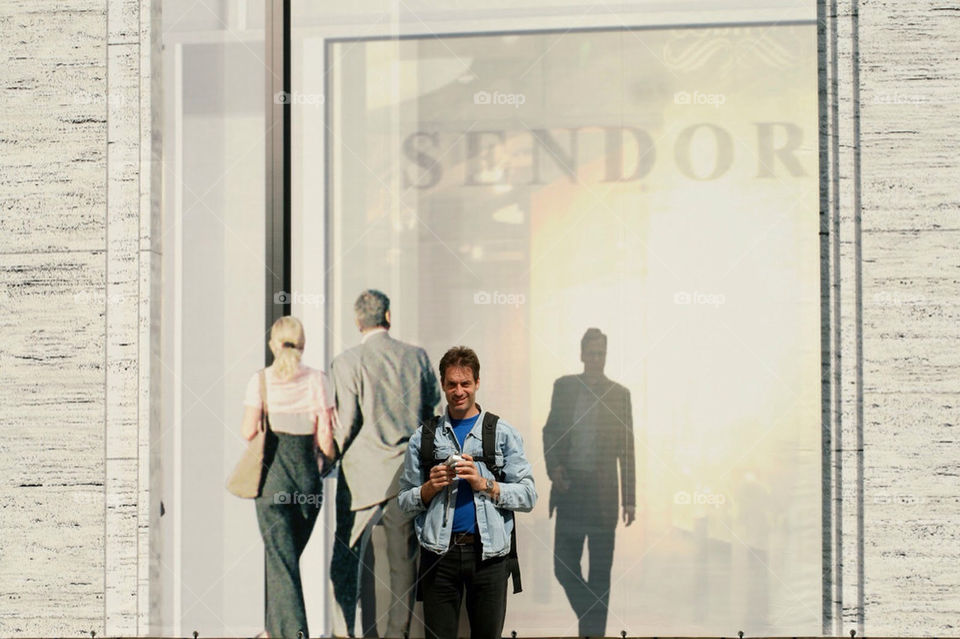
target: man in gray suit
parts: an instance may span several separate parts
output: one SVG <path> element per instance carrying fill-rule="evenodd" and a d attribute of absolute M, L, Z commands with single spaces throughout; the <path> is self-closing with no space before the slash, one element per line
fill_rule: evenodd
<path fill-rule="evenodd" d="M 398 483 L 409 438 L 426 419 L 432 416 L 440 398 L 439 386 L 425 350 L 394 339 L 389 335 L 390 321 L 389 298 L 378 290 L 366 290 L 359 296 L 354 306 L 357 326 L 363 336 L 360 344 L 335 357 L 330 367 L 339 422 L 334 435 L 340 456 L 342 494 L 338 487 L 338 542 L 332 570 L 336 592 L 338 583 L 337 570 L 349 576 L 352 572 L 337 563 L 337 549 L 342 560 L 345 551 L 363 564 L 359 583 L 361 603 L 363 636 L 376 636 L 376 621 L 380 616 L 375 605 L 371 536 L 373 527 L 382 522 L 387 542 L 391 598 L 387 615 L 386 637 L 402 637 L 409 627 L 415 584 L 417 543 L 412 521 L 397 505 Z M 337 596 L 352 635 L 357 591 L 345 587 L 340 579 L 341 589 L 347 596 Z M 349 541 L 343 539 L 349 525 Z"/>

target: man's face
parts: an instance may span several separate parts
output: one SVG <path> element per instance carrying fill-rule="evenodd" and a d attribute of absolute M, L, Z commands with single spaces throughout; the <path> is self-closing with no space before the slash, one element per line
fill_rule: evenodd
<path fill-rule="evenodd" d="M 588 374 L 602 374 L 605 366 L 606 348 L 605 344 L 602 340 L 592 339 L 587 341 L 582 350 L 581 359 L 584 365 L 584 372 Z"/>
<path fill-rule="evenodd" d="M 479 386 L 479 379 L 474 379 L 472 370 L 468 367 L 459 367 L 451 366 L 445 369 L 443 383 L 443 388 L 448 405 L 457 412 L 471 410 L 475 402 L 476 393 Z"/>

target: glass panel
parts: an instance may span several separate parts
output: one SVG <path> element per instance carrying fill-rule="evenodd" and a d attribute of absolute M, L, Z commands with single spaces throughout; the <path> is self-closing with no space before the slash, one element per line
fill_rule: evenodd
<path fill-rule="evenodd" d="M 340 28 L 300 40 L 296 76 L 305 95 L 320 94 L 326 108 L 296 104 L 304 136 L 298 143 L 300 216 L 319 230 L 302 243 L 316 246 L 323 235 L 315 220 L 326 207 L 329 255 L 321 268 L 302 250 L 303 283 L 326 272 L 332 355 L 358 342 L 351 305 L 361 289 L 376 287 L 391 295 L 395 336 L 426 347 L 434 364 L 449 346 L 466 343 L 478 352 L 482 365 L 480 402 L 521 429 L 541 497 L 534 512 L 517 516 L 525 592 L 509 598 L 506 628 L 525 636 L 593 634 L 712 635 L 740 628 L 750 635 L 820 634 L 820 341 L 816 27 L 814 23 L 634 29 L 571 29 L 537 32 L 537 18 L 513 18 L 510 25 L 527 22 L 525 31 L 442 35 L 451 22 L 404 23 L 405 38 L 372 38 L 370 25 Z M 556 379 L 584 372 L 580 339 L 591 326 L 607 334 L 605 375 L 630 393 L 631 409 L 591 401 L 586 377 L 560 382 L 561 397 L 552 396 Z M 586 480 L 588 469 L 614 466 L 615 472 L 575 498 L 554 494 L 559 510 L 551 516 L 548 458 L 562 449 L 567 456 L 566 477 Z M 636 521 L 625 527 L 617 504 L 621 493 L 636 493 Z M 553 401 L 558 435 L 543 435 Z M 589 592 L 578 594 L 578 577 L 581 561 Z M 607 619 L 593 615 L 609 603 Z"/>
<path fill-rule="evenodd" d="M 235 498 L 224 490 L 225 479 L 246 445 L 240 434 L 243 394 L 248 379 L 264 362 L 264 99 L 263 30 L 245 30 L 229 3 L 164 2 L 163 114 L 164 168 L 164 235 L 162 241 L 164 265 L 164 430 L 161 442 L 163 453 L 163 539 L 160 602 L 165 636 L 189 636 L 195 629 L 203 636 L 252 636 L 263 629 L 263 552 L 252 501 Z M 263 0 L 243 3 L 264 14 Z"/>

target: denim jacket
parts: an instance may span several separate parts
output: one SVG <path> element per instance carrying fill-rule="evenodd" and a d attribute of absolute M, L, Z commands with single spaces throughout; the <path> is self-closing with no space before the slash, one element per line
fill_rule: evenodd
<path fill-rule="evenodd" d="M 521 435 L 504 420 L 500 419 L 496 429 L 495 456 L 504 473 L 504 479 L 499 484 L 500 494 L 497 503 L 484 492 L 474 492 L 478 533 L 482 539 L 482 559 L 507 555 L 510 550 L 511 533 L 514 525 L 513 511 L 529 512 L 535 505 L 537 498 L 532 468 L 525 456 Z M 421 546 L 440 555 L 449 549 L 458 489 L 471 490 L 465 480 L 455 480 L 453 484 L 435 495 L 428 505 L 423 504 L 420 492 L 425 473 L 421 470 L 420 449 L 422 430 L 421 426 L 410 439 L 400 480 L 399 506 L 405 512 L 416 515 L 414 523 Z M 442 463 L 450 454 L 464 452 L 476 458 L 482 457 L 482 426 L 485 410 L 481 413 L 465 440 L 461 451 L 446 409 L 435 433 L 435 463 Z M 493 479 L 493 473 L 483 462 L 477 461 L 480 476 Z"/>

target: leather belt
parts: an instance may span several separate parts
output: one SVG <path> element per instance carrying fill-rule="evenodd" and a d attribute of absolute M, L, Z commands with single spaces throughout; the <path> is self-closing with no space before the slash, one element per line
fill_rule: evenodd
<path fill-rule="evenodd" d="M 473 546 L 477 540 L 477 536 L 473 533 L 453 533 L 451 540 L 451 544 L 457 546 Z"/>

